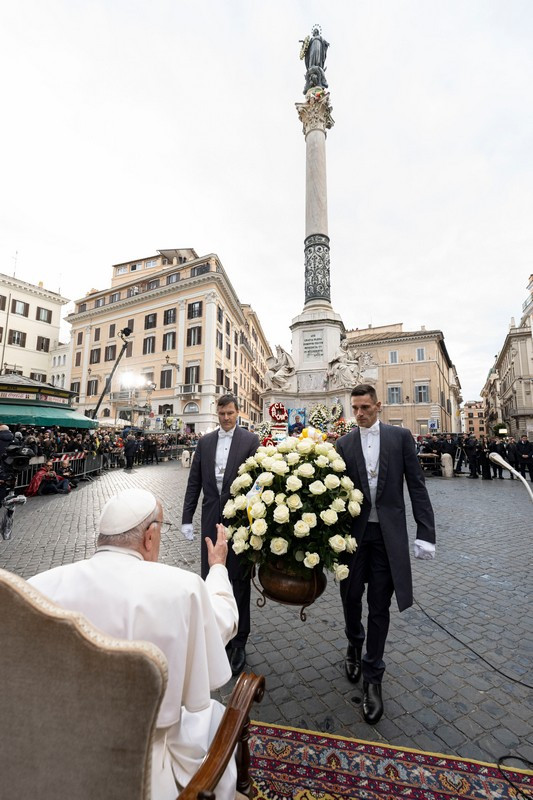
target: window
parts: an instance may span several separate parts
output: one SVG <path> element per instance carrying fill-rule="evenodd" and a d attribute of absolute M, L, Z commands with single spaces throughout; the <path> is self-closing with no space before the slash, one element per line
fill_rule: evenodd
<path fill-rule="evenodd" d="M 425 359 L 425 348 L 421 347 L 416 349 L 416 360 L 419 361 L 424 361 Z"/>
<path fill-rule="evenodd" d="M 176 322 L 176 308 L 172 308 L 164 311 L 164 325 L 172 324 Z"/>
<path fill-rule="evenodd" d="M 223 348 L 223 337 L 222 333 L 218 330 L 216 332 L 216 345 L 218 349 L 222 350 Z"/>
<path fill-rule="evenodd" d="M 0 295 L 0 310 L 4 311 L 6 306 L 6 296 L 2 295 Z"/>
<path fill-rule="evenodd" d="M 111 324 L 109 327 L 109 338 L 111 338 L 115 337 L 116 326 L 115 324 Z"/>
<path fill-rule="evenodd" d="M 17 300 L 13 299 L 11 306 L 11 312 L 15 314 L 21 315 L 27 317 L 29 312 L 29 304 L 22 301 Z"/>
<path fill-rule="evenodd" d="M 79 331 L 77 335 L 77 345 L 81 345 L 83 342 L 83 332 Z"/>
<path fill-rule="evenodd" d="M 95 301 L 95 308 L 99 308 L 105 305 L 105 298 L 103 297 L 101 298 L 97 298 Z"/>
<path fill-rule="evenodd" d="M 160 372 L 160 389 L 167 389 L 172 387 L 172 370 L 165 369 Z"/>
<path fill-rule="evenodd" d="M 87 304 L 86 303 L 82 303 L 79 305 L 78 312 L 80 313 L 85 312 L 87 308 Z"/>
<path fill-rule="evenodd" d="M 219 306 L 217 306 L 217 321 L 220 323 L 224 322 L 223 321 L 223 309 Z"/>
<path fill-rule="evenodd" d="M 160 280 L 158 279 L 153 279 L 148 282 L 147 287 L 148 290 L 152 290 L 158 288 L 160 285 Z"/>
<path fill-rule="evenodd" d="M 128 288 L 127 293 L 127 298 L 138 295 L 140 291 L 139 286 L 135 285 L 136 286 L 130 287 Z"/>
<path fill-rule="evenodd" d="M 225 326 L 226 330 L 226 334 L 229 338 L 230 334 L 230 325 L 229 320 L 226 320 L 226 324 Z"/>
<path fill-rule="evenodd" d="M 128 322 L 127 326 L 130 330 L 132 333 L 134 329 L 134 321 L 133 319 L 129 319 Z"/>
<path fill-rule="evenodd" d="M 111 294 L 109 298 L 109 302 L 112 303 L 118 302 L 120 299 L 120 292 L 116 292 L 112 294 Z"/>
<path fill-rule="evenodd" d="M 430 403 L 429 394 L 429 386 L 426 384 L 422 384 L 415 386 L 415 403 Z"/>
<path fill-rule="evenodd" d="M 36 319 L 43 322 L 50 324 L 52 319 L 52 311 L 41 307 L 37 307 L 36 314 Z"/>
<path fill-rule="evenodd" d="M 175 283 L 179 281 L 180 279 L 180 274 L 178 273 L 174 273 L 167 276 L 167 285 Z"/>
<path fill-rule="evenodd" d="M 234 332 L 234 343 L 235 347 L 238 347 L 239 341 L 238 337 L 238 333 L 236 332 Z"/>
<path fill-rule="evenodd" d="M 30 372 L 30 378 L 37 381 L 44 383 L 46 382 L 46 374 L 34 372 Z"/>
<path fill-rule="evenodd" d="M 81 365 L 81 352 L 77 352 L 75 355 L 75 366 L 78 367 Z"/>
<path fill-rule="evenodd" d="M 238 394 L 238 387 L 236 382 L 234 382 L 233 385 L 233 394 L 236 398 Z"/>
<path fill-rule="evenodd" d="M 398 352 L 399 351 L 395 350 L 393 351 L 389 351 L 389 364 L 398 364 Z"/>
<path fill-rule="evenodd" d="M 10 329 L 8 335 L 8 344 L 21 347 L 25 347 L 26 339 L 26 333 Z"/>
<path fill-rule="evenodd" d="M 89 362 L 91 364 L 95 364 L 100 362 L 100 355 L 101 353 L 100 348 L 95 348 L 90 351 L 90 355 Z"/>
<path fill-rule="evenodd" d="M 78 381 L 74 381 L 76 382 L 71 382 L 70 387 L 70 391 L 75 393 L 76 397 L 75 399 L 79 399 L 80 386 L 80 382 Z"/>
<path fill-rule="evenodd" d="M 100 340 L 100 328 L 95 328 L 94 331 L 94 341 L 96 342 Z"/>
<path fill-rule="evenodd" d="M 216 371 L 216 384 L 220 386 L 224 386 L 224 372 L 221 368 L 217 368 Z"/>
<path fill-rule="evenodd" d="M 193 346 L 201 344 L 201 334 L 202 330 L 201 326 L 197 326 L 187 329 L 187 346 Z"/>
<path fill-rule="evenodd" d="M 144 327 L 145 330 L 153 328 L 155 328 L 157 324 L 157 315 L 156 313 L 152 313 L 145 316 Z"/>
<path fill-rule="evenodd" d="M 157 259 L 151 259 L 145 262 L 145 268 L 152 268 L 157 266 Z"/>
<path fill-rule="evenodd" d="M 155 336 L 151 336 L 145 338 L 143 342 L 143 355 L 155 353 Z"/>
<path fill-rule="evenodd" d="M 175 331 L 169 331 L 163 335 L 163 342 L 162 349 L 163 351 L 170 350 L 174 350 L 176 346 L 176 335 Z"/>
<path fill-rule="evenodd" d="M 387 404 L 397 404 L 401 403 L 401 387 L 397 386 L 389 386 L 387 389 Z"/>
<path fill-rule="evenodd" d="M 131 272 L 141 270 L 142 268 L 142 263 L 133 263 L 135 264 L 131 264 L 130 269 Z"/>
<path fill-rule="evenodd" d="M 191 277 L 199 276 L 200 275 L 210 272 L 210 265 L 208 264 L 203 264 L 191 268 Z"/>
<path fill-rule="evenodd" d="M 37 340 L 37 350 L 40 351 L 49 352 L 50 343 L 50 339 L 38 335 Z"/>
<path fill-rule="evenodd" d="M 152 372 L 147 372 L 143 374 L 144 381 L 148 384 L 152 384 L 154 381 L 154 373 Z"/>
<path fill-rule="evenodd" d="M 125 274 L 128 272 L 128 267 L 124 265 L 125 266 L 120 266 L 116 268 L 116 275 L 120 275 Z"/>
<path fill-rule="evenodd" d="M 198 302 L 188 303 L 188 319 L 198 318 L 202 316 L 202 301 L 196 301 Z"/>
<path fill-rule="evenodd" d="M 132 356 L 133 342 L 128 340 L 125 353 L 125 357 L 129 358 L 130 357 Z"/>
<path fill-rule="evenodd" d="M 195 365 L 186 367 L 185 372 L 185 382 L 187 385 L 198 384 L 200 379 L 200 365 Z"/>
<path fill-rule="evenodd" d="M 230 344 L 227 343 L 226 346 L 226 357 L 227 359 L 231 359 L 231 348 Z"/>
<path fill-rule="evenodd" d="M 98 379 L 92 379 L 87 382 L 87 395 L 89 396 L 93 396 L 97 394 L 98 392 Z"/>
<path fill-rule="evenodd" d="M 184 413 L 188 414 L 189 413 L 197 413 L 199 412 L 199 408 L 198 404 L 193 402 L 188 402 L 184 408 Z"/>
<path fill-rule="evenodd" d="M 114 345 L 116 344 L 110 345 L 105 348 L 104 360 L 106 361 L 110 361 L 115 359 L 116 357 L 116 345 Z"/>

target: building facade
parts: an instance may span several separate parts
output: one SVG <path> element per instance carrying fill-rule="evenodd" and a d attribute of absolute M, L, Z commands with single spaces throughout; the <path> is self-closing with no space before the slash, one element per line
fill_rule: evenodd
<path fill-rule="evenodd" d="M 71 388 L 79 397 L 79 408 L 87 414 L 93 413 L 121 352 L 122 356 L 99 411 L 98 418 L 109 422 L 127 419 L 146 428 L 160 427 L 163 422 L 195 432 L 206 432 L 217 424 L 217 398 L 228 391 L 240 399 L 240 423 L 248 428 L 260 421 L 261 408 L 257 394 L 263 389 L 266 360 L 272 353 L 256 314 L 249 305 L 242 305 L 221 263 L 215 254 L 199 257 L 192 248 L 159 250 L 154 256 L 114 265 L 111 286 L 103 291 L 91 290 L 87 296 L 77 301 L 75 311 L 67 319 L 72 325 Z"/>
<path fill-rule="evenodd" d="M 408 428 L 416 435 L 443 432 L 460 432 L 460 419 L 461 387 L 457 373 L 447 351 L 442 332 L 438 330 L 403 331 L 403 323 L 347 331 L 347 338 L 352 346 L 356 346 L 361 362 L 377 365 L 376 391 L 382 403 L 381 419 L 386 423 Z"/>
<path fill-rule="evenodd" d="M 461 411 L 461 429 L 462 433 L 473 436 L 477 439 L 481 436 L 491 435 L 491 431 L 487 431 L 487 427 L 485 417 L 484 405 L 483 401 L 466 401 Z"/>
<path fill-rule="evenodd" d="M 37 286 L 0 273 L 0 341 L 1 353 L 0 370 L 3 375 L 10 374 L 23 375 L 37 381 L 45 383 L 49 380 L 51 372 L 52 352 L 59 345 L 59 336 L 61 307 L 70 301 L 56 293 L 45 289 L 41 283 Z"/>

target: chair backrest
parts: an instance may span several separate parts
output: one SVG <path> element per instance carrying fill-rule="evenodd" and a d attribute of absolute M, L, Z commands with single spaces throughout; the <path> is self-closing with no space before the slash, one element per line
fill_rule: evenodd
<path fill-rule="evenodd" d="M 20 578 L 0 569 L 0 796 L 7 798 L 38 798 L 42 800 L 85 800 L 108 797 L 118 800 L 145 800 L 150 797 L 151 749 L 157 716 L 167 683 L 166 659 L 153 644 L 115 639 L 101 633 L 81 615 L 61 609 Z"/>

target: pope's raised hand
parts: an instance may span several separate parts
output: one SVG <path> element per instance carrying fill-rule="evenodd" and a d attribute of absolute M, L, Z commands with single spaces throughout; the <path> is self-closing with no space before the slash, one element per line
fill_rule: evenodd
<path fill-rule="evenodd" d="M 214 544 L 209 537 L 205 537 L 207 549 L 208 563 L 210 567 L 216 564 L 220 564 L 225 565 L 228 551 L 228 545 L 225 527 L 221 524 L 216 524 L 217 538 Z"/>

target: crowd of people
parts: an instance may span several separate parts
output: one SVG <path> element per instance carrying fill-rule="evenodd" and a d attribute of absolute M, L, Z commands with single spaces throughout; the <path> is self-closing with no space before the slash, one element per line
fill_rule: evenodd
<path fill-rule="evenodd" d="M 478 440 L 472 435 L 457 435 L 447 434 L 438 436 L 420 437 L 417 442 L 417 450 L 419 454 L 432 454 L 440 458 L 445 452 L 451 456 L 454 466 L 454 473 L 458 475 L 464 473 L 463 466 L 469 472 L 468 477 L 472 479 L 481 478 L 487 480 L 509 478 L 514 481 L 514 475 L 500 465 L 490 460 L 490 453 L 496 453 L 525 478 L 528 476 L 533 483 L 533 445 L 525 434 L 520 437 L 492 437 L 480 436 Z"/>

